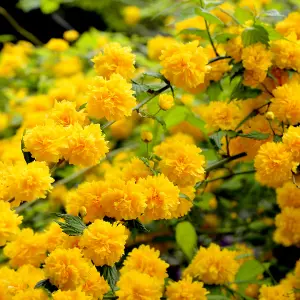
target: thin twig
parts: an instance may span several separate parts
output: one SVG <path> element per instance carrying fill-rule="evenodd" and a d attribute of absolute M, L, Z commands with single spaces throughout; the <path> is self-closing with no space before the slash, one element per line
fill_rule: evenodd
<path fill-rule="evenodd" d="M 209 60 L 208 64 L 210 64 L 220 60 L 226 59 L 230 59 L 233 57 L 229 56 L 218 56 L 214 58 Z"/>
<path fill-rule="evenodd" d="M 205 23 L 206 29 L 211 45 L 214 51 L 216 56 L 219 57 L 219 55 L 215 46 L 212 38 L 210 32 L 208 24 L 209 23 L 205 20 L 204 19 Z"/>
<path fill-rule="evenodd" d="M 28 31 L 19 25 L 15 19 L 7 12 L 7 10 L 0 6 L 0 14 L 3 15 L 6 20 L 14 27 L 16 31 L 33 43 L 37 45 L 43 45 L 43 44 L 38 38 Z"/>

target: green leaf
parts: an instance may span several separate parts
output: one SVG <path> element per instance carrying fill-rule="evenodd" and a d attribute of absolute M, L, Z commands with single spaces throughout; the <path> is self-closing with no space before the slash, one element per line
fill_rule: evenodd
<path fill-rule="evenodd" d="M 31 154 L 30 152 L 26 152 L 24 151 L 25 147 L 24 140 L 23 138 L 26 132 L 26 129 L 23 134 L 23 136 L 21 142 L 21 148 L 25 162 L 28 164 L 34 161 L 34 159 Z"/>
<path fill-rule="evenodd" d="M 224 23 L 217 17 L 208 11 L 202 8 L 196 8 L 195 11 L 196 14 L 203 17 L 206 21 L 212 24 L 216 24 L 223 25 Z"/>
<path fill-rule="evenodd" d="M 17 7 L 21 9 L 25 12 L 28 12 L 34 9 L 36 9 L 40 7 L 40 0 L 19 0 L 18 5 L 17 3 Z"/>
<path fill-rule="evenodd" d="M 262 91 L 258 89 L 248 87 L 248 86 L 243 85 L 242 80 L 235 86 L 235 87 L 232 92 L 231 95 L 230 99 L 232 100 L 234 99 L 243 100 L 252 98 L 256 98 L 258 96 L 262 93 Z"/>
<path fill-rule="evenodd" d="M 204 0 L 204 4 L 205 8 L 210 9 L 212 9 L 225 2 L 224 0 L 217 1 L 215 0 Z"/>
<path fill-rule="evenodd" d="M 176 241 L 179 246 L 187 257 L 191 260 L 194 254 L 194 251 L 197 245 L 197 236 L 196 231 L 192 224 L 187 221 L 183 221 L 185 222 L 178 223 L 175 230 Z"/>
<path fill-rule="evenodd" d="M 111 266 L 104 265 L 104 266 L 97 268 L 100 272 L 100 273 L 108 283 L 111 288 L 112 292 L 113 291 L 115 290 L 116 282 L 117 282 L 119 278 L 119 274 L 117 269 L 115 265 Z"/>
<path fill-rule="evenodd" d="M 79 107 L 79 111 L 86 108 L 87 104 L 88 103 L 84 103 Z"/>
<path fill-rule="evenodd" d="M 75 43 L 76 48 L 77 48 L 82 51 L 86 52 L 89 50 L 95 49 L 97 46 L 97 41 L 100 36 L 100 31 L 94 28 L 91 28 L 90 30 L 81 34 L 79 38 Z"/>
<path fill-rule="evenodd" d="M 208 39 L 208 35 L 206 30 L 202 30 L 197 28 L 186 28 L 188 29 L 184 29 L 177 34 L 179 35 L 184 34 L 188 34 L 195 35 L 201 37 L 205 39 Z"/>
<path fill-rule="evenodd" d="M 257 220 L 259 221 L 255 221 L 249 224 L 249 228 L 255 231 L 260 231 L 269 227 L 269 226 L 267 225 L 262 221 Z"/>
<path fill-rule="evenodd" d="M 157 72 L 152 72 L 148 71 L 150 72 L 145 72 L 144 71 L 143 76 L 148 76 L 156 78 L 161 80 L 165 82 L 166 84 L 170 84 L 170 83 L 161 73 Z"/>
<path fill-rule="evenodd" d="M 83 222 L 81 218 L 77 216 L 73 216 L 68 214 L 64 214 L 56 213 L 55 215 L 60 218 L 62 218 L 66 221 L 65 222 L 61 222 L 56 220 L 54 221 L 59 224 L 63 232 L 70 236 L 80 236 L 82 235 L 84 230 L 87 228 L 85 224 Z"/>
<path fill-rule="evenodd" d="M 52 293 L 58 290 L 58 288 L 54 285 L 52 285 L 49 279 L 44 279 L 40 281 L 35 285 L 34 289 L 35 287 L 35 289 L 42 288 L 51 294 Z"/>
<path fill-rule="evenodd" d="M 209 137 L 212 142 L 216 145 L 217 149 L 221 149 L 222 147 L 222 143 L 221 141 L 223 137 L 227 135 L 228 137 L 232 138 L 238 135 L 237 134 L 237 133 L 233 131 L 222 131 L 222 130 L 213 134 Z"/>
<path fill-rule="evenodd" d="M 192 125 L 196 127 L 202 131 L 205 135 L 209 132 L 208 131 L 206 127 L 206 123 L 203 120 L 196 116 L 192 113 L 188 114 L 185 120 Z"/>
<path fill-rule="evenodd" d="M 252 139 L 260 140 L 264 140 L 269 138 L 270 134 L 266 133 L 262 133 L 257 131 L 253 131 L 247 134 L 241 134 L 243 133 L 238 134 L 239 136 Z"/>
<path fill-rule="evenodd" d="M 259 261 L 255 260 L 249 260 L 245 262 L 244 262 L 241 267 L 240 267 L 236 276 L 236 279 L 237 281 L 246 280 L 256 279 L 256 277 L 264 272 L 264 268 Z"/>
<path fill-rule="evenodd" d="M 0 43 L 3 43 L 12 41 L 16 39 L 17 38 L 13 35 L 7 34 L 2 34 L 4 35 L 0 35 Z"/>
<path fill-rule="evenodd" d="M 245 69 L 244 68 L 242 62 L 240 62 L 238 63 L 233 65 L 233 66 L 230 72 L 230 82 L 235 78 L 238 76 L 243 75 Z"/>
<path fill-rule="evenodd" d="M 207 300 L 229 300 L 231 299 L 227 297 L 222 295 L 207 295 L 206 298 L 207 296 Z"/>
<path fill-rule="evenodd" d="M 283 39 L 284 37 L 270 25 L 268 24 L 263 23 L 259 23 L 260 27 L 261 26 L 268 32 L 269 38 L 271 41 L 274 40 Z"/>
<path fill-rule="evenodd" d="M 249 20 L 253 20 L 254 18 L 254 16 L 251 10 L 239 7 L 236 7 L 235 9 L 234 16 L 239 22 L 243 24 L 244 23 Z"/>
<path fill-rule="evenodd" d="M 133 220 L 128 220 L 125 222 L 125 226 L 129 229 L 132 230 L 136 230 L 137 232 L 144 233 L 149 232 L 149 230 L 137 219 Z"/>
<path fill-rule="evenodd" d="M 237 34 L 227 33 L 221 33 L 223 34 L 219 34 L 214 37 L 214 40 L 219 43 L 226 43 L 230 40 L 238 36 Z"/>
<path fill-rule="evenodd" d="M 181 198 L 185 199 L 189 201 L 191 201 L 191 200 L 186 194 L 180 193 L 179 196 L 179 198 Z"/>
<path fill-rule="evenodd" d="M 273 138 L 273 141 L 276 143 L 282 142 L 282 136 L 275 134 Z"/>
<path fill-rule="evenodd" d="M 267 45 L 270 39 L 269 38 L 269 34 L 268 32 L 263 26 L 259 25 L 254 25 L 254 26 L 246 28 L 243 32 L 242 35 L 242 40 L 244 47 L 246 47 L 256 43 L 261 43 Z"/>
<path fill-rule="evenodd" d="M 271 17 L 281 18 L 285 16 L 283 15 L 279 12 L 279 11 L 275 9 L 270 9 L 272 10 L 269 10 L 263 13 L 262 16 Z"/>
<path fill-rule="evenodd" d="M 185 120 L 190 113 L 189 109 L 185 106 L 181 106 L 175 105 L 177 106 L 174 106 L 169 110 L 167 112 L 164 119 L 166 124 L 166 128 L 168 129 L 180 123 Z"/>
<path fill-rule="evenodd" d="M 206 91 L 209 97 L 210 102 L 211 101 L 215 101 L 219 99 L 218 98 L 222 91 L 222 88 L 220 82 L 211 82 L 211 83 L 207 89 L 207 91 Z"/>
<path fill-rule="evenodd" d="M 41 7 L 40 5 L 41 11 L 45 14 L 50 14 L 54 12 L 59 9 L 60 5 L 60 1 L 58 0 L 41 0 Z"/>

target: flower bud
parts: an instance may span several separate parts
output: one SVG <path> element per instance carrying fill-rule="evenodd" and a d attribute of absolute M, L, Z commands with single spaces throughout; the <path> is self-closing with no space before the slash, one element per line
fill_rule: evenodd
<path fill-rule="evenodd" d="M 270 111 L 269 111 L 267 112 L 266 112 L 265 116 L 267 120 L 274 120 L 274 113 Z"/>
<path fill-rule="evenodd" d="M 150 143 L 152 141 L 153 137 L 153 136 L 152 132 L 148 131 L 142 131 L 141 133 L 141 137 L 142 141 L 146 143 Z"/>
<path fill-rule="evenodd" d="M 85 217 L 87 214 L 87 210 L 85 206 L 81 206 L 79 212 L 79 213 L 81 217 Z"/>
<path fill-rule="evenodd" d="M 166 94 L 161 94 L 159 97 L 159 107 L 163 110 L 165 111 L 171 108 L 174 104 L 174 97 L 173 99 L 172 95 Z"/>

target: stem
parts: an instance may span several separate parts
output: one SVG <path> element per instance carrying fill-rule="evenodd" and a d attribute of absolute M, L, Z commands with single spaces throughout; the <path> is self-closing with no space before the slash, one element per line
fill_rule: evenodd
<path fill-rule="evenodd" d="M 12 26 L 15 30 L 30 41 L 34 44 L 39 45 L 43 45 L 43 44 L 38 38 L 28 31 L 19 25 L 15 19 L 2 7 L 0 5 L 0 13 Z"/>
<path fill-rule="evenodd" d="M 137 110 L 138 112 L 140 108 L 144 105 L 150 101 L 158 95 L 166 90 L 171 86 L 169 85 L 167 85 L 165 86 L 160 89 L 156 91 L 149 97 L 145 99 L 136 105 L 132 110 L 134 111 Z"/>
<path fill-rule="evenodd" d="M 227 179 L 228 179 L 235 176 L 240 175 L 255 173 L 256 170 L 252 169 L 254 170 L 241 171 L 237 172 L 222 176 L 208 180 L 204 181 L 204 182 L 208 183 L 213 182 L 218 180 Z"/>
<path fill-rule="evenodd" d="M 242 26 L 242 24 L 231 14 L 225 10 L 221 8 L 219 8 L 219 10 L 233 19 L 237 24 Z"/>
<path fill-rule="evenodd" d="M 214 62 L 225 59 L 229 59 L 233 57 L 230 56 L 218 56 L 214 58 L 209 60 L 208 64 L 214 63 Z"/>
<path fill-rule="evenodd" d="M 103 130 L 109 127 L 117 121 L 114 120 L 112 121 L 110 121 L 106 123 L 101 126 L 101 130 Z"/>
<path fill-rule="evenodd" d="M 205 22 L 206 29 L 211 45 L 214 51 L 216 56 L 219 57 L 219 55 L 212 39 L 209 28 L 208 23 L 206 20 L 204 20 Z"/>
<path fill-rule="evenodd" d="M 245 152 L 244 152 L 228 157 L 225 158 L 212 164 L 205 169 L 206 172 L 208 172 L 212 170 L 216 169 L 223 166 L 224 165 L 229 162 L 240 158 L 243 157 L 247 156 L 247 153 Z"/>

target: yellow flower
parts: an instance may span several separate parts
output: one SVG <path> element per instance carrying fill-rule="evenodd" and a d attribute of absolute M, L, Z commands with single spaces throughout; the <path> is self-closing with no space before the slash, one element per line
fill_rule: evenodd
<path fill-rule="evenodd" d="M 23 201 L 32 201 L 39 198 L 45 199 L 47 192 L 52 189 L 51 183 L 55 181 L 50 175 L 49 169 L 45 162 L 40 162 L 34 161 L 28 164 L 20 163 L 14 166 L 13 174 L 9 175 L 12 177 L 14 183 L 13 188 L 13 192 L 14 200 L 13 205 L 17 206 Z"/>
<path fill-rule="evenodd" d="M 109 182 L 107 190 L 103 192 L 101 202 L 106 215 L 106 216 L 120 220 L 122 219 L 127 220 L 139 218 L 144 212 L 146 207 L 146 200 L 142 187 L 133 180 L 128 181 L 126 182 L 122 180 L 118 179 L 113 181 Z"/>
<path fill-rule="evenodd" d="M 92 259 L 92 260 L 96 266 L 100 266 L 107 265 L 111 266 L 120 259 L 124 252 L 125 244 L 128 237 L 126 233 L 126 227 L 118 223 L 111 224 L 107 222 L 100 220 L 95 220 L 95 222 L 90 225 L 85 229 L 82 237 L 80 241 L 80 246 L 83 250 L 85 257 Z"/>
<path fill-rule="evenodd" d="M 70 164 L 81 166 L 91 166 L 95 165 L 100 162 L 100 158 L 101 160 L 109 150 L 103 134 L 99 124 L 91 124 L 83 128 L 78 124 L 68 127 L 67 133 L 69 133 L 67 140 L 68 144 L 67 148 L 63 150 L 63 155 L 65 159 L 69 161 Z"/>
<path fill-rule="evenodd" d="M 292 156 L 291 154 L 285 145 L 281 143 L 267 142 L 261 146 L 256 156 L 254 161 L 254 165 L 256 169 L 256 177 L 257 181 L 264 185 L 272 187 L 279 187 L 291 178 L 292 160 Z M 276 176 L 273 175 L 276 174 Z"/>
<path fill-rule="evenodd" d="M 208 248 L 201 247 L 186 270 L 184 272 L 184 276 L 189 275 L 202 281 L 207 284 L 225 284 L 234 281 L 234 279 L 239 267 L 239 263 L 235 259 L 236 255 L 236 251 L 231 251 L 227 249 L 222 249 L 222 251 L 218 245 L 212 243 Z"/>
<path fill-rule="evenodd" d="M 159 60 L 161 53 L 164 50 L 170 45 L 173 43 L 177 43 L 175 39 L 171 37 L 167 37 L 158 35 L 153 38 L 149 39 L 147 43 L 148 55 L 150 59 L 155 60 Z"/>
<path fill-rule="evenodd" d="M 243 77 L 243 83 L 245 86 L 249 86 L 255 88 L 266 79 L 267 75 L 267 71 L 256 68 L 258 69 L 252 70 L 245 70 Z"/>
<path fill-rule="evenodd" d="M 207 124 L 207 127 L 212 130 L 219 130 L 217 129 L 226 130 L 234 130 L 238 123 L 241 118 L 241 113 L 237 105 L 233 102 L 228 103 L 223 101 L 212 101 L 206 106 L 202 106 L 203 112 L 203 118 Z"/>
<path fill-rule="evenodd" d="M 63 39 L 51 38 L 45 46 L 48 49 L 52 51 L 61 52 L 65 51 L 69 48 L 69 44 L 64 40 Z"/>
<path fill-rule="evenodd" d="M 59 290 L 55 292 L 52 296 L 53 296 L 53 300 L 90 300 L 95 299 L 92 297 L 87 295 L 79 288 L 78 288 L 75 290 L 63 291 Z"/>
<path fill-rule="evenodd" d="M 300 38 L 300 29 L 299 31 L 298 25 L 300 21 L 300 13 L 298 12 L 293 12 L 289 14 L 287 18 L 286 18 L 282 21 L 277 23 L 276 26 L 276 30 L 280 33 L 286 37 L 290 35 L 291 33 L 295 33 L 297 37 L 298 41 Z"/>
<path fill-rule="evenodd" d="M 300 127 L 296 127 L 290 126 L 287 131 L 287 132 L 284 133 L 283 138 L 283 142 L 288 148 L 291 152 L 294 160 L 298 162 L 300 162 Z"/>
<path fill-rule="evenodd" d="M 137 271 L 141 273 L 149 275 L 151 277 L 158 279 L 162 283 L 164 283 L 164 279 L 168 276 L 166 270 L 169 265 L 161 259 L 159 258 L 160 252 L 154 249 L 147 245 L 142 245 L 137 248 L 133 249 L 128 255 L 121 270 L 120 269 L 121 276 L 131 271 Z"/>
<path fill-rule="evenodd" d="M 38 267 L 35 267 L 29 264 L 25 264 L 18 268 L 17 273 L 15 277 L 18 277 L 18 275 L 29 288 L 34 288 L 38 281 L 45 279 L 45 275 L 43 270 Z"/>
<path fill-rule="evenodd" d="M 271 48 L 270 48 L 273 54 L 273 58 L 276 66 L 277 66 L 282 69 L 292 69 L 298 71 L 300 70 L 300 64 L 298 58 L 300 54 L 300 44 L 297 40 L 297 37 L 295 33 L 291 33 L 287 38 L 283 39 L 276 40 L 271 42 Z"/>
<path fill-rule="evenodd" d="M 46 257 L 46 248 L 45 241 L 43 235 L 39 234 L 34 234 L 33 230 L 29 228 L 24 228 L 26 229 L 21 230 L 14 241 L 7 243 L 3 251 L 3 252 L 10 260 L 9 262 L 12 267 L 19 267 L 26 264 L 30 264 L 36 267 L 39 267 Z"/>
<path fill-rule="evenodd" d="M 271 59 L 272 61 L 272 58 L 271 51 L 267 50 L 266 45 L 260 43 L 256 43 L 249 46 L 243 49 L 242 55 L 243 65 L 246 70 L 255 70 L 259 69 L 265 71 L 269 70 L 268 69 L 272 64 Z"/>
<path fill-rule="evenodd" d="M 151 175 L 151 171 L 149 169 L 139 158 L 135 157 L 128 163 L 126 164 L 125 165 L 122 170 L 123 178 L 126 181 L 133 179 L 136 181 L 134 182 L 138 182 L 140 178 L 145 178 L 149 175 Z"/>
<path fill-rule="evenodd" d="M 270 109 L 279 120 L 289 124 L 294 125 L 298 124 L 300 119 L 300 99 L 298 96 L 300 92 L 300 84 L 296 82 L 290 82 L 292 83 L 281 85 L 283 86 L 278 86 L 274 91 L 273 89 L 274 98 L 271 99 L 272 105 L 271 103 Z"/>
<path fill-rule="evenodd" d="M 223 10 L 229 13 L 230 14 L 234 14 L 235 8 L 231 3 L 226 2 L 219 5 L 214 9 L 210 12 L 219 18 L 222 21 L 226 24 L 231 22 L 232 21 L 232 17 L 231 16 L 227 14 L 222 11 Z"/>
<path fill-rule="evenodd" d="M 135 65 L 135 55 L 130 51 L 132 51 L 130 47 L 122 47 L 119 43 L 113 42 L 115 43 L 110 43 L 104 46 L 103 53 L 101 52 L 91 60 L 96 64 L 94 65 L 97 75 L 104 77 L 105 79 L 109 79 L 113 74 L 117 74 L 121 75 L 124 79 L 129 80 L 133 78 L 135 70 L 134 63 Z"/>
<path fill-rule="evenodd" d="M 0 246 L 4 246 L 5 245 L 7 241 L 12 241 L 19 232 L 19 226 L 22 222 L 23 217 L 22 216 L 18 216 L 15 212 L 11 210 L 10 205 L 9 203 L 0 200 Z"/>
<path fill-rule="evenodd" d="M 134 270 L 131 270 L 121 276 L 117 286 L 120 290 L 117 290 L 116 294 L 119 300 L 126 300 L 130 299 L 139 300 L 159 300 L 162 296 L 162 286 L 160 281 L 155 278 L 150 277 L 148 274 L 144 274 Z"/>
<path fill-rule="evenodd" d="M 281 209 L 288 207 L 300 208 L 300 189 L 292 182 L 286 182 L 282 187 L 277 189 L 276 191 L 277 195 L 277 202 Z"/>
<path fill-rule="evenodd" d="M 101 77 L 95 77 L 93 84 L 89 88 L 87 110 L 89 115 L 96 118 L 100 119 L 104 117 L 110 121 L 123 119 L 124 117 L 131 116 L 132 110 L 136 104 L 136 101 L 133 95 L 132 85 L 125 80 L 121 75 L 117 74 L 113 74 L 108 81 Z"/>
<path fill-rule="evenodd" d="M 276 242 L 283 245 L 287 247 L 293 245 L 299 245 L 300 241 L 300 230 L 299 232 L 300 224 L 300 208 L 285 207 L 281 212 L 281 213 L 276 216 L 275 223 L 277 228 L 274 234 L 274 238 L 275 242 Z"/>
<path fill-rule="evenodd" d="M 159 107 L 163 110 L 169 110 L 172 106 L 173 108 L 174 103 L 174 99 L 172 95 L 166 94 L 162 94 L 160 95 L 159 96 Z"/>
<path fill-rule="evenodd" d="M 226 43 L 224 47 L 227 54 L 233 58 L 236 64 L 242 60 L 243 46 L 241 35 L 243 28 L 238 26 L 232 26 L 230 27 L 229 27 L 227 32 L 231 34 L 236 34 L 237 36 L 231 39 Z"/>
<path fill-rule="evenodd" d="M 171 83 L 178 87 L 185 89 L 194 88 L 203 83 L 204 83 L 205 74 L 209 71 L 211 67 L 207 65 L 208 59 L 204 49 L 198 45 L 198 41 L 194 41 L 186 44 L 178 43 L 170 45 L 169 47 L 162 51 L 162 55 L 160 57 L 161 64 L 163 68 L 161 72 Z"/>
<path fill-rule="evenodd" d="M 177 208 L 173 215 L 174 218 L 178 218 L 183 216 L 187 214 L 191 209 L 193 206 L 193 201 L 195 197 L 195 190 L 194 186 L 187 186 L 185 187 L 180 187 L 180 193 L 185 195 L 190 199 L 179 197 L 179 203 Z"/>
<path fill-rule="evenodd" d="M 90 268 L 89 273 L 84 284 L 82 286 L 82 291 L 86 293 L 88 295 L 93 297 L 93 299 L 103 299 L 103 295 L 107 293 L 110 289 L 109 285 L 108 284 L 100 274 L 97 270 L 95 266 L 94 266 Z"/>
<path fill-rule="evenodd" d="M 54 121 L 56 124 L 61 125 L 65 127 L 71 125 L 73 125 L 77 123 L 83 126 L 87 123 L 87 118 L 86 114 L 83 110 L 79 111 L 76 110 L 76 103 L 74 102 L 64 100 L 60 102 L 56 101 L 53 108 L 50 112 L 48 118 Z"/>
<path fill-rule="evenodd" d="M 64 32 L 63 35 L 64 39 L 68 41 L 74 41 L 78 39 L 79 35 L 79 33 L 75 30 L 68 30 Z"/>
<path fill-rule="evenodd" d="M 163 159 L 159 162 L 159 166 L 163 174 L 167 176 L 169 180 L 173 182 L 181 187 L 194 185 L 195 183 L 204 179 L 205 170 L 204 169 L 205 160 L 204 156 L 200 154 L 202 150 L 194 145 L 190 144 L 185 144 L 180 141 L 175 142 L 171 143 L 170 151 L 167 150 L 170 147 L 166 147 L 167 151 L 160 151 L 161 147 L 154 148 L 154 152 Z"/>
<path fill-rule="evenodd" d="M 207 298 L 206 296 L 209 292 L 203 287 L 203 283 L 201 282 L 192 282 L 192 278 L 188 275 L 187 277 L 177 282 L 172 282 L 167 286 L 166 295 L 168 300 L 206 300 Z"/>
<path fill-rule="evenodd" d="M 45 239 L 45 246 L 46 246 L 48 251 L 51 252 L 55 250 L 56 248 L 62 244 L 66 235 L 62 230 L 60 226 L 56 222 L 52 222 L 48 228 L 47 228 L 43 234 Z"/>
<path fill-rule="evenodd" d="M 134 121 L 131 119 L 133 118 L 126 118 L 119 120 L 114 123 L 110 126 L 110 132 L 113 138 L 117 139 L 118 140 L 126 140 L 132 134 L 134 127 Z"/>
<path fill-rule="evenodd" d="M 141 17 L 141 13 L 140 8 L 139 8 L 135 6 L 126 6 L 123 10 L 123 14 L 125 23 L 129 25 L 134 25 L 138 23 L 140 21 Z"/>
<path fill-rule="evenodd" d="M 281 300 L 293 300 L 295 299 L 295 295 L 294 294 L 293 289 L 287 286 L 279 284 L 280 285 L 273 286 L 269 286 L 263 285 L 260 289 L 259 300 L 274 300 L 272 299 Z"/>
<path fill-rule="evenodd" d="M 34 289 L 34 287 L 30 288 L 29 288 L 23 291 L 18 292 L 12 299 L 13 300 L 48 300 L 49 298 L 46 292 L 42 289 Z M 4 300 L 6 299 L 5 297 Z M 8 297 L 7 299 L 9 299 Z"/>
<path fill-rule="evenodd" d="M 178 206 L 179 202 L 178 200 L 179 196 L 179 189 L 162 174 L 156 176 L 149 176 L 146 178 L 141 178 L 138 183 L 143 187 L 147 202 L 147 207 L 143 216 L 143 219 L 150 220 L 171 219 Z"/>
<path fill-rule="evenodd" d="M 24 152 L 30 152 L 35 159 L 39 161 L 52 162 L 58 162 L 62 157 L 62 152 L 67 146 L 66 136 L 66 132 L 62 126 L 57 125 L 53 122 L 48 122 L 44 125 L 39 125 L 31 129 L 26 130 L 25 134 L 23 137 L 25 147 Z"/>
<path fill-rule="evenodd" d="M 141 140 L 146 143 L 150 143 L 152 141 L 153 137 L 153 135 L 151 131 L 142 131 L 141 134 Z"/>
<path fill-rule="evenodd" d="M 78 73 L 82 70 L 82 63 L 79 57 L 75 56 L 63 56 L 53 67 L 53 71 L 55 76 L 58 77 L 67 77 L 74 75 Z"/>
<path fill-rule="evenodd" d="M 65 249 L 57 248 L 46 257 L 44 268 L 46 276 L 50 281 L 54 285 L 63 290 L 74 289 L 84 283 L 89 274 L 90 266 L 87 260 L 82 257 L 81 251 L 77 248 L 69 249 Z"/>

